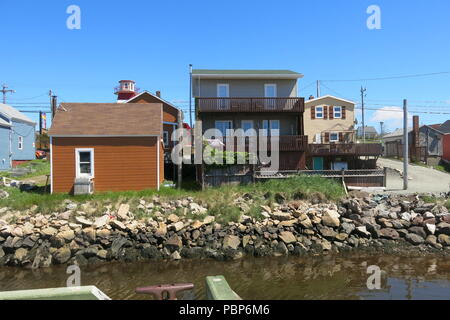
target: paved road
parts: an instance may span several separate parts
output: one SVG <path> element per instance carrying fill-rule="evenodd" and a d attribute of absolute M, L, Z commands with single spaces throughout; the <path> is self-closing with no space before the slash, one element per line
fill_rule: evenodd
<path fill-rule="evenodd" d="M 403 191 L 403 179 L 400 175 L 393 172 L 388 173 L 387 180 L 387 191 L 397 193 L 426 193 L 431 192 L 435 193 L 442 192 L 450 192 L 450 174 L 424 167 L 415 165 L 409 165 L 408 170 L 409 180 L 408 184 L 409 188 L 407 192 Z M 403 173 L 403 163 L 399 161 L 382 158 L 380 158 L 377 163 L 379 167 L 386 167 L 399 170 Z"/>

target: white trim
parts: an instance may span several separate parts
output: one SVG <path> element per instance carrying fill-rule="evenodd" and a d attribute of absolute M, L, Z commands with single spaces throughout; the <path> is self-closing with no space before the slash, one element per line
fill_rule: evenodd
<path fill-rule="evenodd" d="M 277 93 L 277 84 L 275 83 L 267 83 L 265 84 L 264 85 L 264 97 L 269 98 L 276 98 L 278 96 Z M 266 93 L 267 87 L 270 87 L 268 86 L 273 86 L 275 89 L 275 96 L 273 97 L 268 97 Z"/>
<path fill-rule="evenodd" d="M 330 132 L 329 138 L 329 142 L 339 142 L 339 132 Z M 337 135 L 337 140 L 332 140 L 331 137 L 334 133 L 335 134 Z"/>
<path fill-rule="evenodd" d="M 124 100 L 124 103 L 132 103 L 129 101 L 131 101 L 142 95 L 146 93 L 150 95 L 155 98 L 159 99 L 161 102 L 165 103 L 178 110 L 181 111 L 180 109 L 168 101 L 161 98 L 156 95 L 151 93 L 152 92 L 147 91 L 143 91 L 137 95 L 127 100 Z"/>
<path fill-rule="evenodd" d="M 227 83 L 217 83 L 216 87 L 217 93 L 217 98 L 229 98 L 230 96 L 230 91 L 229 84 Z M 225 86 L 227 89 L 227 96 L 224 97 L 220 96 L 219 95 L 219 87 L 221 86 Z"/>
<path fill-rule="evenodd" d="M 318 98 L 313 99 L 305 101 L 305 105 L 308 105 L 315 102 L 319 101 L 323 99 L 329 98 L 342 102 L 350 104 L 355 105 L 356 103 L 352 101 L 344 99 L 329 95 L 325 95 L 327 96 L 322 96 Z"/>
<path fill-rule="evenodd" d="M 53 145 L 52 137 L 50 137 L 50 184 L 51 182 L 50 189 L 50 193 L 53 194 Z"/>
<path fill-rule="evenodd" d="M 157 134 L 153 135 L 54 135 L 50 134 L 49 136 L 59 138 L 77 138 L 90 137 L 88 138 L 95 137 L 93 138 L 98 137 L 156 137 L 161 136 Z"/>
<path fill-rule="evenodd" d="M 194 74 L 192 75 L 193 79 L 201 78 L 204 79 L 295 79 L 304 78 L 303 74 Z"/>
<path fill-rule="evenodd" d="M 342 106 L 333 106 L 333 119 L 342 119 Z M 336 117 L 336 108 L 339 108 L 340 112 L 339 110 L 340 116 L 338 117 Z"/>
<path fill-rule="evenodd" d="M 23 150 L 23 142 L 24 144 L 23 136 L 19 135 L 18 136 L 18 150 Z"/>
<path fill-rule="evenodd" d="M 324 114 L 325 110 L 324 106 L 314 106 L 315 118 L 316 119 L 324 119 Z M 319 118 L 317 114 L 318 114 L 317 108 L 322 108 L 322 112 L 321 110 L 322 116 L 320 117 Z"/>
<path fill-rule="evenodd" d="M 158 137 L 156 146 L 157 148 L 157 176 L 157 189 L 159 192 L 160 188 L 160 153 L 161 143 L 161 139 L 162 138 Z"/>
<path fill-rule="evenodd" d="M 94 178 L 95 176 L 95 168 L 94 164 L 95 160 L 94 153 L 94 148 L 75 148 L 75 166 L 76 164 L 75 173 L 75 177 L 78 178 L 86 178 L 86 177 L 90 178 Z M 79 153 L 81 152 L 90 152 L 91 173 L 92 174 L 84 174 L 80 173 L 79 168 L 80 170 L 80 162 Z"/>

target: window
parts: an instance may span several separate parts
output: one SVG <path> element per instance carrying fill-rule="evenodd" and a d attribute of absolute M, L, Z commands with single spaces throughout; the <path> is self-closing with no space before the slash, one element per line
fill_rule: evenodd
<path fill-rule="evenodd" d="M 216 121 L 215 124 L 215 128 L 219 130 L 222 134 L 222 136 L 227 136 L 229 132 L 230 129 L 232 129 L 232 121 L 230 120 L 225 120 L 223 121 Z"/>
<path fill-rule="evenodd" d="M 277 96 L 277 88 L 276 84 L 265 84 L 264 89 L 265 98 L 276 98 Z M 266 99 L 265 102 L 265 107 L 268 109 L 275 109 L 276 107 L 276 100 L 274 99 Z"/>
<path fill-rule="evenodd" d="M 330 133 L 330 142 L 338 142 L 339 140 L 339 134 L 334 132 L 332 133 Z"/>
<path fill-rule="evenodd" d="M 168 131 L 163 131 L 163 142 L 165 147 L 168 147 L 169 145 L 169 135 Z"/>
<path fill-rule="evenodd" d="M 333 109 L 333 117 L 336 119 L 338 119 L 342 118 L 342 107 L 340 106 L 334 106 Z"/>
<path fill-rule="evenodd" d="M 92 149 L 76 149 L 76 177 L 79 178 L 84 177 L 89 178 L 93 178 L 94 176 L 94 150 Z"/>
<path fill-rule="evenodd" d="M 318 106 L 316 107 L 315 108 L 315 118 L 322 119 L 324 118 L 323 107 L 324 106 Z"/>
<path fill-rule="evenodd" d="M 217 97 L 220 98 L 229 98 L 229 85 L 227 84 L 217 84 Z M 219 109 L 229 109 L 230 105 L 230 103 L 229 99 L 219 99 L 218 101 L 218 105 Z"/>
<path fill-rule="evenodd" d="M 20 136 L 18 138 L 18 148 L 19 150 L 23 150 L 23 138 L 24 137 Z"/>
<path fill-rule="evenodd" d="M 242 120 L 241 123 L 242 128 L 245 134 L 250 136 L 253 135 L 253 120 Z"/>
<path fill-rule="evenodd" d="M 279 135 L 280 127 L 280 121 L 278 120 L 263 120 L 263 135 L 268 136 L 266 135 L 277 136 Z"/>

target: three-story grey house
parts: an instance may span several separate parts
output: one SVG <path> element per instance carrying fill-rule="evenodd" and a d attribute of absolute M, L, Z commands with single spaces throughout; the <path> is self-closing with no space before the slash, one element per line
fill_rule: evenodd
<path fill-rule="evenodd" d="M 220 130 L 224 138 L 224 143 L 235 143 L 235 140 L 227 139 L 229 129 L 243 129 L 246 133 L 250 129 L 254 129 L 257 135 L 271 136 L 276 135 L 279 139 L 279 154 L 280 170 L 299 170 L 305 168 L 305 155 L 308 145 L 308 141 L 304 133 L 303 117 L 304 109 L 304 98 L 297 97 L 297 81 L 304 76 L 299 73 L 287 70 L 211 70 L 197 69 L 192 72 L 193 95 L 195 99 L 196 113 L 196 125 L 202 123 L 202 134 L 207 130 L 213 128 Z"/>

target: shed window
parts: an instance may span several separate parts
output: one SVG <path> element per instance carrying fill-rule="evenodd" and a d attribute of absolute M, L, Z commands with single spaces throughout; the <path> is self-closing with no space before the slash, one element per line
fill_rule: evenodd
<path fill-rule="evenodd" d="M 23 138 L 24 137 L 20 136 L 18 138 L 18 148 L 19 150 L 23 150 Z"/>
<path fill-rule="evenodd" d="M 92 149 L 77 149 L 76 152 L 76 173 L 78 178 L 81 177 L 86 177 L 90 178 L 94 177 L 94 150 Z"/>

